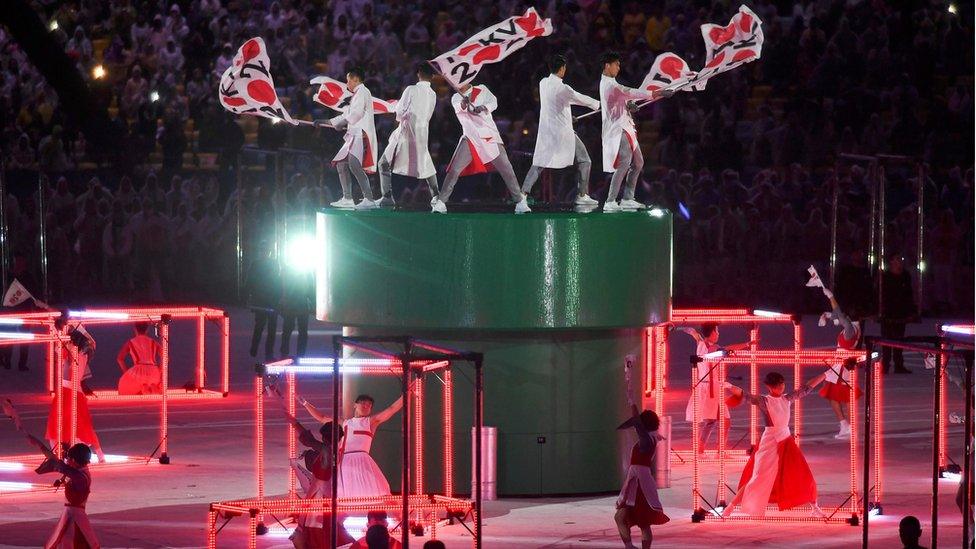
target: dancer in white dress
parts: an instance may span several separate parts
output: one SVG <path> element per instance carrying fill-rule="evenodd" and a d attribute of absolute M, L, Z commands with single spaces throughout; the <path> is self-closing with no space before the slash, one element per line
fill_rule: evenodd
<path fill-rule="evenodd" d="M 343 436 L 338 478 L 338 497 L 362 497 L 391 495 L 389 484 L 382 471 L 369 454 L 373 437 L 379 425 L 388 420 L 402 408 L 402 396 L 378 414 L 372 414 L 374 400 L 371 396 L 363 394 L 356 398 L 354 408 L 354 417 L 343 421 Z M 331 421 L 330 417 L 322 413 L 304 399 L 302 404 L 314 418 L 323 423 Z"/>

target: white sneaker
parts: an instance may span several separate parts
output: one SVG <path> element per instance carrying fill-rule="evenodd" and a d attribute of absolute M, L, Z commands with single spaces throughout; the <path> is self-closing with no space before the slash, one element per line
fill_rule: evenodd
<path fill-rule="evenodd" d="M 603 207 L 603 211 L 607 213 L 611 213 L 618 212 L 622 211 L 622 209 L 616 201 L 611 201 L 609 200 L 604 203 Z"/>
<path fill-rule="evenodd" d="M 585 206 L 589 206 L 598 204 L 598 201 L 586 194 L 577 195 L 575 202 L 576 205 Z"/>
<path fill-rule="evenodd" d="M 349 198 L 343 198 L 339 200 L 331 203 L 332 207 L 344 209 L 353 209 L 356 205 L 353 199 Z"/>
<path fill-rule="evenodd" d="M 375 201 L 377 207 L 384 208 L 393 208 L 396 204 L 394 199 L 390 196 L 380 196 L 382 197 Z"/>
<path fill-rule="evenodd" d="M 434 206 L 439 200 L 439 196 L 435 195 L 431 198 L 430 203 L 431 207 L 435 207 Z"/>
<path fill-rule="evenodd" d="M 523 194 L 523 198 L 516 204 L 515 209 L 516 214 L 528 213 L 532 211 L 528 204 L 527 199 Z"/>
<path fill-rule="evenodd" d="M 846 420 L 840 421 L 840 428 L 838 433 L 833 437 L 836 439 L 850 439 L 851 435 L 851 428 L 850 423 Z"/>
<path fill-rule="evenodd" d="M 825 514 L 818 504 L 814 503 L 813 502 L 811 510 L 811 516 L 816 518 L 825 519 L 826 515 Z"/>
<path fill-rule="evenodd" d="M 372 200 L 365 198 L 362 201 L 355 205 L 355 210 L 362 210 L 375 209 L 379 208 L 379 204 Z"/>
<path fill-rule="evenodd" d="M 622 210 L 633 211 L 644 209 L 646 209 L 645 205 L 632 199 L 625 199 L 620 201 L 619 205 Z"/>
<path fill-rule="evenodd" d="M 447 213 L 446 204 L 439 199 L 435 199 L 432 205 L 432 212 L 441 213 Z"/>

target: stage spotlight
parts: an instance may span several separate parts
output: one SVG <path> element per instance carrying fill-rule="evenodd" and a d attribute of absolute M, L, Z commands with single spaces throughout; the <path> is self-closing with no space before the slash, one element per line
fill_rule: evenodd
<path fill-rule="evenodd" d="M 664 217 L 665 213 L 664 209 L 658 208 L 651 208 L 648 213 L 653 217 L 660 218 L 660 217 Z"/>
<path fill-rule="evenodd" d="M 958 13 L 958 9 L 956 5 L 952 3 L 950 3 L 947 9 L 948 13 L 955 15 Z"/>
<path fill-rule="evenodd" d="M 99 64 L 94 67 L 92 71 L 92 75 L 94 79 L 101 79 L 105 77 L 106 73 L 105 69 L 104 69 L 103 65 Z"/>
<path fill-rule="evenodd" d="M 48 27 L 51 32 L 58 30 L 59 26 L 58 22 L 54 19 L 53 19 L 49 22 Z"/>
<path fill-rule="evenodd" d="M 318 260 L 319 248 L 314 235 L 308 234 L 293 237 L 287 244 L 284 251 L 284 264 L 295 271 L 302 272 L 310 272 L 314 270 Z"/>
<path fill-rule="evenodd" d="M 149 98 L 151 102 L 157 102 L 160 98 L 158 91 L 153 90 L 150 94 Z"/>

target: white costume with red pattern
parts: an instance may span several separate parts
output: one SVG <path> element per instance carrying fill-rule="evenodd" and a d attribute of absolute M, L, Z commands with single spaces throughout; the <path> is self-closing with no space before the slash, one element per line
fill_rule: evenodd
<path fill-rule="evenodd" d="M 334 126 L 343 123 L 347 124 L 343 145 L 333 159 L 333 163 L 339 162 L 351 155 L 359 160 L 365 172 L 369 174 L 375 173 L 377 162 L 377 144 L 374 121 L 373 100 L 370 90 L 363 84 L 359 84 L 355 89 L 349 105 L 345 107 L 341 115 L 330 119 L 330 124 Z"/>
<path fill-rule="evenodd" d="M 390 495 L 391 491 L 387 480 L 382 472 L 369 453 L 374 435 L 370 416 L 350 418 L 343 423 L 344 435 L 342 442 L 342 454 L 339 465 L 338 486 L 338 497 L 361 497 Z"/>

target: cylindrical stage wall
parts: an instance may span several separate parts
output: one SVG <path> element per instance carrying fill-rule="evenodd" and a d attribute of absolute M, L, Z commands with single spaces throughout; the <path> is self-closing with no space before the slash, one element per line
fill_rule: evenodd
<path fill-rule="evenodd" d="M 407 335 L 466 350 L 485 353 L 485 424 L 499 427 L 497 494 L 502 496 L 598 493 L 619 490 L 631 440 L 614 429 L 626 416 L 624 356 L 642 353 L 642 327 L 668 319 L 671 284 L 671 218 L 668 212 L 603 213 L 463 214 L 432 215 L 428 213 L 326 210 L 318 214 L 317 317 L 344 328 L 347 335 Z M 472 380 L 460 368 L 454 377 L 455 487 L 466 492 L 470 484 L 470 428 L 472 424 Z M 434 379 L 425 385 L 426 489 L 440 489 L 441 388 Z M 394 420 L 382 427 L 371 452 L 397 490 L 400 459 L 399 422 Z M 399 385 L 390 379 L 345 377 L 343 394 L 371 393 L 379 410 L 398 396 Z M 639 373 L 635 371 L 634 398 L 639 403 Z"/>

